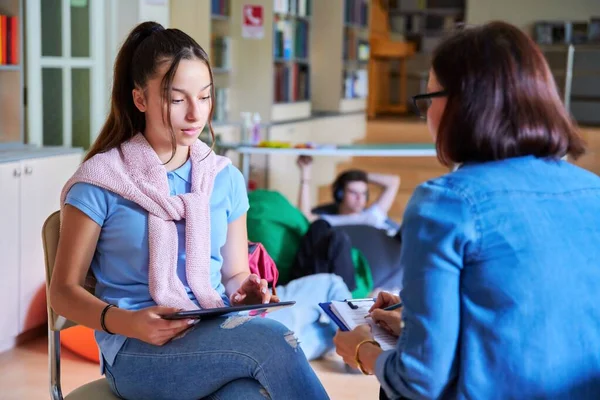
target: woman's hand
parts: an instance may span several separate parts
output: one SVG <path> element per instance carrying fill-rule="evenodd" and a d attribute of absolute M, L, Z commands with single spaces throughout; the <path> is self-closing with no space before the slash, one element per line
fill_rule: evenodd
<path fill-rule="evenodd" d="M 270 290 L 269 290 L 267 281 L 259 278 L 256 274 L 250 274 L 242 283 L 237 291 L 230 296 L 230 301 L 232 305 L 244 305 L 259 304 L 276 303 L 280 301 L 277 296 L 272 295 Z"/>
<path fill-rule="evenodd" d="M 132 337 L 153 345 L 161 346 L 190 327 L 195 320 L 190 319 L 178 320 L 167 320 L 162 318 L 163 315 L 181 311 L 176 308 L 155 306 L 132 312 L 129 319 L 129 324 L 131 331 L 127 336 Z M 106 314 L 109 315 L 111 310 Z"/>
<path fill-rule="evenodd" d="M 359 368 L 355 361 L 356 348 L 361 341 L 372 339 L 371 329 L 369 325 L 360 325 L 353 330 L 348 332 L 338 331 L 333 340 L 336 347 L 336 352 L 343 358 L 344 362 L 354 368 Z"/>
<path fill-rule="evenodd" d="M 376 309 L 371 312 L 370 316 L 375 323 L 383 329 L 394 336 L 399 337 L 401 332 L 401 326 L 402 308 L 390 311 L 386 311 L 381 309 Z"/>
<path fill-rule="evenodd" d="M 400 303 L 401 301 L 400 297 L 386 292 L 381 291 L 378 295 L 374 304 L 369 311 L 370 312 L 377 309 L 381 309 Z"/>

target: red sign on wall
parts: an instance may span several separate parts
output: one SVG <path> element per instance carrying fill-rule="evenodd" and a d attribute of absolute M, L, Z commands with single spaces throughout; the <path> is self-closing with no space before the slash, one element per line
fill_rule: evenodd
<path fill-rule="evenodd" d="M 263 6 L 259 5 L 243 5 L 242 32 L 242 37 L 246 38 L 255 39 L 262 39 L 264 36 L 264 17 Z"/>

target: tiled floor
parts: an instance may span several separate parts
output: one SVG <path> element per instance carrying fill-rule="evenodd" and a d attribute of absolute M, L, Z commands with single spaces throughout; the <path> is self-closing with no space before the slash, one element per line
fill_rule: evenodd
<path fill-rule="evenodd" d="M 13 350 L 0 354 L 0 400 L 33 400 L 49 398 L 49 383 L 47 349 L 47 338 L 39 338 Z M 332 400 L 377 399 L 379 386 L 375 378 L 354 374 L 345 373 L 343 366 L 338 360 L 321 360 L 312 364 L 328 392 Z M 80 385 L 100 377 L 98 365 L 84 360 L 67 350 L 63 350 L 61 359 L 62 385 L 64 395 Z"/>

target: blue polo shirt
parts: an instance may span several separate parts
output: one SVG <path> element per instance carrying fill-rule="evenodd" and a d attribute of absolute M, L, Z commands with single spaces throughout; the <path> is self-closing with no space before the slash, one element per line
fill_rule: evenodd
<path fill-rule="evenodd" d="M 136 204 L 108 190 L 86 183 L 76 183 L 68 192 L 66 202 L 82 211 L 102 228 L 91 266 L 97 281 L 95 293 L 98 298 L 124 309 L 136 310 L 156 305 L 149 293 L 148 274 L 149 257 L 148 236 L 148 212 Z M 221 247 L 225 244 L 228 224 L 247 212 L 249 205 L 244 178 L 238 169 L 230 164 L 216 176 L 210 201 L 211 219 L 211 248 L 210 271 L 212 287 L 226 299 L 224 286 L 221 281 L 221 270 L 223 258 L 221 254 Z M 166 173 L 172 196 L 191 192 L 191 163 L 189 159 L 184 165 L 173 171 Z M 123 335 L 108 335 L 102 331 L 96 331 L 96 338 L 104 360 L 112 365 L 117 354 L 126 339 Z M 178 251 L 177 274 L 184 285 L 191 300 L 198 304 L 188 284 L 185 271 L 185 220 L 175 222 L 178 234 Z"/>

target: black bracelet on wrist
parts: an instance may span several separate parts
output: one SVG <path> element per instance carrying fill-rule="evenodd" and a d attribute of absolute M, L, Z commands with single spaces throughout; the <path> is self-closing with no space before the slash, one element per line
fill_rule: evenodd
<path fill-rule="evenodd" d="M 109 334 L 113 335 L 114 333 L 107 329 L 106 325 L 105 324 L 105 317 L 108 310 L 113 307 L 116 307 L 116 305 L 112 304 L 108 304 L 103 310 L 100 317 L 100 321 L 103 331 Z"/>

